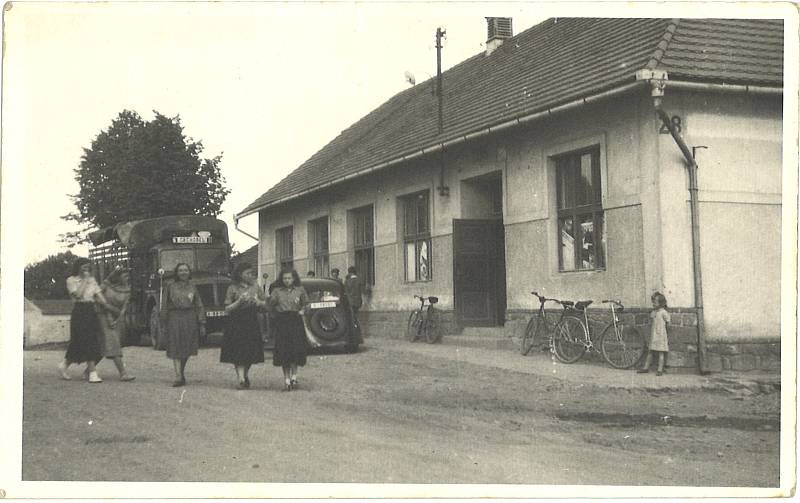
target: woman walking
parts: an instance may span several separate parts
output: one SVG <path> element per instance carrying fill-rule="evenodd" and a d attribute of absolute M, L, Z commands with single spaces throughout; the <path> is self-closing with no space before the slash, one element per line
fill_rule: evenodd
<path fill-rule="evenodd" d="M 273 365 L 282 367 L 286 392 L 296 388 L 298 384 L 297 375 L 298 366 L 304 366 L 306 362 L 307 344 L 302 316 L 304 307 L 308 304 L 308 297 L 305 289 L 301 286 L 298 274 L 295 270 L 283 270 L 280 275 L 281 285 L 273 290 L 268 301 L 275 312 L 274 318 L 275 324 L 275 347 L 273 353 Z"/>
<path fill-rule="evenodd" d="M 167 348 L 166 353 L 168 358 L 172 359 L 176 377 L 172 387 L 177 387 L 186 385 L 185 370 L 189 357 L 198 354 L 199 340 L 200 335 L 205 333 L 205 314 L 203 304 L 196 287 L 190 282 L 191 276 L 191 267 L 185 263 L 178 263 L 175 268 L 175 281 L 168 285 L 164 293 L 163 307 L 160 313 L 162 324 L 166 331 Z"/>
<path fill-rule="evenodd" d="M 101 347 L 103 355 L 108 359 L 112 359 L 119 373 L 120 381 L 132 381 L 136 378 L 127 373 L 122 357 L 122 338 L 126 331 L 126 314 L 130 293 L 130 269 L 117 267 L 109 275 L 101 286 L 101 291 L 106 303 L 99 306 L 99 318 L 103 336 Z"/>
<path fill-rule="evenodd" d="M 228 288 L 225 300 L 225 311 L 227 315 L 227 322 L 221 347 L 220 361 L 224 363 L 230 363 L 234 365 L 238 381 L 237 389 L 250 389 L 249 372 L 251 365 L 264 362 L 264 345 L 261 334 L 258 309 L 266 307 L 264 292 L 256 283 L 256 274 L 252 266 L 246 263 L 239 263 L 234 270 L 232 278 L 234 282 Z"/>
<path fill-rule="evenodd" d="M 95 307 L 95 302 L 105 303 L 99 286 L 91 273 L 91 262 L 85 258 L 78 258 L 73 265 L 72 275 L 67 278 L 66 284 L 70 297 L 74 300 L 74 304 L 70 320 L 70 339 L 65 358 L 59 365 L 59 369 L 62 379 L 71 380 L 68 369 L 71 364 L 86 362 L 86 374 L 90 383 L 99 383 L 103 381 L 97 374 L 95 365 L 101 359 L 101 329 Z"/>

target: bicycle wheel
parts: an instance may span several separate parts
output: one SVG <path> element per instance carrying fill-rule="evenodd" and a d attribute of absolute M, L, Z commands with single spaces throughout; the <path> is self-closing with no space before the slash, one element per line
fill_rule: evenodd
<path fill-rule="evenodd" d="M 422 328 L 422 332 L 427 343 L 432 344 L 437 342 L 440 340 L 441 336 L 438 323 L 436 311 L 432 310 L 426 314 Z"/>
<path fill-rule="evenodd" d="M 422 314 L 418 311 L 413 311 L 410 315 L 407 323 L 406 332 L 405 336 L 408 341 L 413 342 L 419 338 L 420 334 L 421 325 L 423 321 Z"/>
<path fill-rule="evenodd" d="M 520 353 L 524 356 L 528 355 L 534 344 L 538 330 L 541 324 L 538 315 L 534 315 L 528 322 L 522 337 L 520 348 Z"/>
<path fill-rule="evenodd" d="M 585 326 L 578 318 L 567 316 L 558 323 L 554 331 L 552 348 L 555 355 L 562 363 L 573 363 L 579 359 L 585 352 L 587 348 L 585 342 L 588 336 Z"/>
<path fill-rule="evenodd" d="M 630 368 L 640 361 L 646 350 L 645 340 L 643 336 L 635 327 L 617 322 L 616 331 L 613 322 L 603 332 L 600 343 L 602 355 L 609 364 L 616 368 L 625 369 Z"/>

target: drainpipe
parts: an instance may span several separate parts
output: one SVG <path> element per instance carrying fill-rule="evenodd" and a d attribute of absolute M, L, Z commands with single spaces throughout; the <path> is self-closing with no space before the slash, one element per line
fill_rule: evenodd
<path fill-rule="evenodd" d="M 698 193 L 697 172 L 698 166 L 695 160 L 694 151 L 688 147 L 672 123 L 669 114 L 662 109 L 662 100 L 666 82 L 662 80 L 652 80 L 651 85 L 655 111 L 683 154 L 686 161 L 689 180 L 690 208 L 692 240 L 692 252 L 694 276 L 694 294 L 697 324 L 698 370 L 701 375 L 708 374 L 707 365 L 702 286 L 702 276 L 700 256 L 700 242 L 698 204 Z"/>

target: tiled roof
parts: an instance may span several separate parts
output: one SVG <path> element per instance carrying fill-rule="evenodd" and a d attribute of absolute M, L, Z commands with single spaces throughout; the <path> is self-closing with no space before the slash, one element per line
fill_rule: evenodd
<path fill-rule="evenodd" d="M 444 133 L 438 133 L 437 99 L 432 92 L 433 79 L 399 93 L 347 129 L 240 213 L 251 213 L 266 205 L 327 184 L 335 183 L 358 172 L 467 134 L 634 81 L 636 71 L 643 68 L 666 69 L 671 79 L 713 82 L 782 85 L 783 25 L 781 20 L 708 20 L 560 18 L 543 22 L 509 39 L 489 56 L 478 54 L 443 73 Z"/>
<path fill-rule="evenodd" d="M 258 245 L 256 244 L 243 252 L 232 257 L 231 256 L 231 261 L 234 267 L 240 263 L 247 263 L 257 267 L 258 263 Z"/>

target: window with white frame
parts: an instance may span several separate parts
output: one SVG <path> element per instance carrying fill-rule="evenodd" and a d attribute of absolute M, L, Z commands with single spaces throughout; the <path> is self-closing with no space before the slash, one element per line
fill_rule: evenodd
<path fill-rule="evenodd" d="M 560 271 L 569 271 L 601 269 L 605 267 L 605 245 L 600 166 L 600 149 L 598 145 L 588 148 L 560 155 L 554 157 L 556 177 L 558 228 L 559 264 Z"/>
<path fill-rule="evenodd" d="M 353 223 L 353 242 L 355 258 L 355 265 L 358 275 L 366 285 L 375 285 L 375 279 L 374 230 L 374 209 L 372 205 L 368 205 L 351 211 L 351 215 Z"/>
<path fill-rule="evenodd" d="M 311 268 L 318 277 L 329 277 L 329 240 L 328 217 L 326 216 L 308 222 L 311 257 Z"/>
<path fill-rule="evenodd" d="M 293 226 L 288 226 L 276 230 L 275 234 L 276 238 L 276 256 L 280 269 L 293 269 Z"/>
<path fill-rule="evenodd" d="M 431 241 L 429 199 L 429 191 L 418 192 L 401 198 L 404 252 L 405 264 L 405 280 L 409 282 L 428 281 L 432 279 L 431 256 Z"/>

